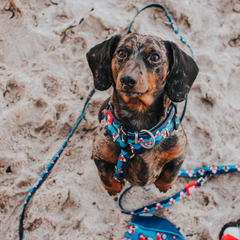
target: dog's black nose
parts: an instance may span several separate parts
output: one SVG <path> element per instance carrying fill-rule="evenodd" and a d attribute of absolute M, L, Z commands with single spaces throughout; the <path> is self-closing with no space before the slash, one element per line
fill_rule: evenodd
<path fill-rule="evenodd" d="M 123 87 L 131 87 L 131 88 L 135 86 L 137 83 L 137 81 L 131 77 L 129 76 L 125 76 L 127 77 L 122 77 L 120 80 L 121 83 Z"/>

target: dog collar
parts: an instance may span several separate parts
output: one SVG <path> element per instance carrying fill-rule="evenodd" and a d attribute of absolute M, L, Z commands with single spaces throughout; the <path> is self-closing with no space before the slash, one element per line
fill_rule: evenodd
<path fill-rule="evenodd" d="M 116 170 L 113 178 L 121 183 L 124 179 L 129 161 L 134 155 L 145 151 L 150 149 L 159 144 L 176 129 L 179 127 L 179 119 L 177 115 L 177 105 L 172 103 L 169 108 L 167 116 L 164 121 L 159 123 L 151 129 L 147 130 L 144 129 L 139 132 L 134 132 L 130 130 L 122 123 L 115 117 L 111 109 L 110 102 L 107 107 L 103 111 L 102 119 L 106 119 L 106 127 L 109 134 L 117 145 L 121 150 L 118 160 Z M 132 153 L 128 153 L 124 148 L 129 145 Z"/>

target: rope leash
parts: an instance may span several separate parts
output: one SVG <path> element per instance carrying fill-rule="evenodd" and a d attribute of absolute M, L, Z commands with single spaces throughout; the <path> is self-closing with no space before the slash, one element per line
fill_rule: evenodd
<path fill-rule="evenodd" d="M 25 210 L 30 200 L 33 195 L 41 185 L 47 177 L 51 170 L 54 166 L 61 155 L 64 149 L 75 131 L 78 126 L 82 120 L 90 103 L 90 101 L 92 97 L 97 91 L 98 90 L 93 89 L 89 95 L 85 103 L 83 111 L 81 115 L 73 128 L 69 134 L 67 138 L 64 142 L 62 146 L 58 151 L 57 153 L 52 159 L 43 171 L 40 176 L 37 180 L 34 185 L 30 190 L 25 201 L 22 212 L 20 217 L 19 230 L 19 236 L 20 240 L 24 239 L 24 232 L 23 223 Z"/>

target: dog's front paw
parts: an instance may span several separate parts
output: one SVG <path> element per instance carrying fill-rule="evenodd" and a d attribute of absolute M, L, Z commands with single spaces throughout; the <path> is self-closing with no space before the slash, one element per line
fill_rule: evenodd
<path fill-rule="evenodd" d="M 162 193 L 166 193 L 170 188 L 166 189 L 164 189 L 157 187 L 160 192 Z"/>
<path fill-rule="evenodd" d="M 111 184 L 110 186 L 107 186 L 102 182 L 103 187 L 105 188 L 110 196 L 114 196 L 115 195 L 121 191 L 123 187 L 123 184 L 112 179 Z"/>
<path fill-rule="evenodd" d="M 158 182 L 159 183 L 155 183 L 155 184 L 159 191 L 165 193 L 170 189 L 171 189 L 174 183 L 175 182 L 173 182 L 169 184 L 168 184 L 164 183 L 166 184 L 161 184 Z"/>
<path fill-rule="evenodd" d="M 165 193 L 169 190 L 161 190 L 158 188 L 161 193 Z"/>

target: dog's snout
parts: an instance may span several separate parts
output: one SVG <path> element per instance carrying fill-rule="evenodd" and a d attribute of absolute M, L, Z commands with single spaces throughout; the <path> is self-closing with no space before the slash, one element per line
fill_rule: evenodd
<path fill-rule="evenodd" d="M 122 86 L 124 87 L 128 87 L 132 88 L 133 87 L 137 84 L 137 81 L 133 78 L 130 76 L 124 76 L 126 77 L 122 77 L 120 80 Z"/>

